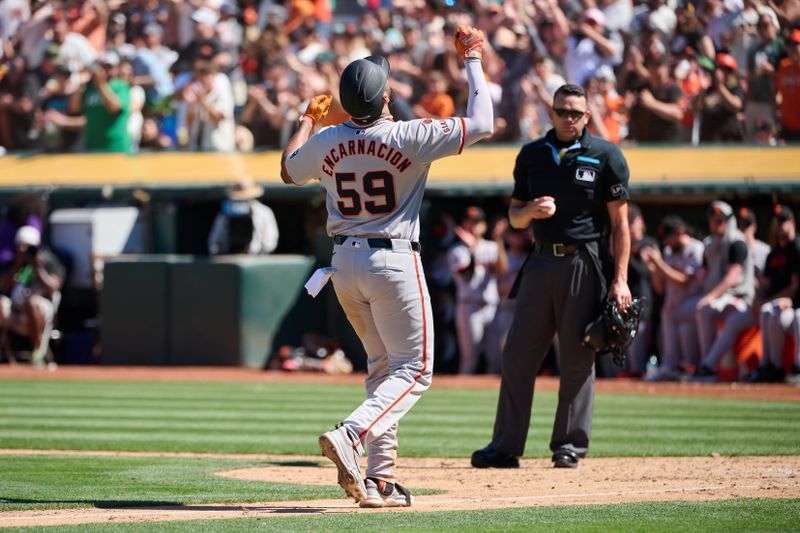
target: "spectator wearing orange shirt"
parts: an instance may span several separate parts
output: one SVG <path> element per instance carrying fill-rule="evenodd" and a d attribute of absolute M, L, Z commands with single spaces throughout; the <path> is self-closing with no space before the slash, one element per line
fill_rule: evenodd
<path fill-rule="evenodd" d="M 420 99 L 418 103 L 413 108 L 414 113 L 420 118 L 447 118 L 453 115 L 455 108 L 452 97 L 446 92 L 448 86 L 446 78 L 442 72 L 434 70 L 429 73 L 426 81 L 427 88 L 426 92 Z"/>
<path fill-rule="evenodd" d="M 788 57 L 782 61 L 776 76 L 776 89 L 780 99 L 779 106 L 780 113 L 781 137 L 786 141 L 800 141 L 800 29 L 793 29 L 786 43 Z"/>
<path fill-rule="evenodd" d="M 609 67 L 607 71 L 605 65 L 596 71 L 596 77 L 591 78 L 586 82 L 585 87 L 588 108 L 591 113 L 591 119 L 587 126 L 592 134 L 616 144 L 620 142 L 621 132 L 620 115 L 613 106 L 619 103 L 608 90 Z M 609 76 L 613 76 L 612 70 Z"/>
<path fill-rule="evenodd" d="M 594 127 L 598 134 L 613 143 L 618 144 L 623 136 L 623 130 L 627 130 L 626 118 L 620 112 L 624 104 L 624 99 L 616 90 L 616 78 L 612 69 L 605 64 L 597 70 L 597 97 L 593 97 L 588 100 L 588 104 L 592 108 L 592 120 L 589 125 L 591 132 Z M 601 120 L 603 124 L 602 128 L 595 124 L 597 120 Z"/>
<path fill-rule="evenodd" d="M 605 139 L 613 143 L 618 144 L 620 140 L 620 123 L 608 108 L 606 101 L 601 93 L 595 93 L 587 94 L 587 103 L 588 107 L 591 112 L 591 119 L 587 126 L 592 134 Z"/>

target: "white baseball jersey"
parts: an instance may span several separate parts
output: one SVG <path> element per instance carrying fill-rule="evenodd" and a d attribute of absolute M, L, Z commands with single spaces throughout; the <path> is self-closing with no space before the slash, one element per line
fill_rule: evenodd
<path fill-rule="evenodd" d="M 772 248 L 766 243 L 756 239 L 753 244 L 749 245 L 750 257 L 755 269 L 757 279 L 760 279 L 763 274 L 767 258 Z"/>
<path fill-rule="evenodd" d="M 463 243 L 457 243 L 448 250 L 447 255 L 452 272 L 458 272 L 472 265 L 473 271 L 471 276 L 453 276 L 456 286 L 456 293 L 458 301 L 469 301 L 474 303 L 497 304 L 499 300 L 497 281 L 497 276 L 493 268 L 498 259 L 498 244 L 486 239 L 481 239 L 475 249 L 471 251 L 468 246 Z"/>
<path fill-rule="evenodd" d="M 493 373 L 500 372 L 500 341 L 492 342 L 491 335 L 491 326 L 496 315 L 496 307 L 499 300 L 497 285 L 497 276 L 493 269 L 498 257 L 498 243 L 481 238 L 473 251 L 461 241 L 448 249 L 447 256 L 456 286 L 457 305 L 455 311 L 455 323 L 460 355 L 459 372 L 463 374 L 472 374 L 476 372 L 482 345 L 486 350 L 488 365 Z M 470 267 L 471 272 L 461 272 Z"/>
<path fill-rule="evenodd" d="M 703 261 L 704 246 L 701 241 L 691 238 L 687 244 L 679 251 L 675 252 L 669 246 L 665 247 L 663 254 L 663 258 L 666 264 L 679 271 L 690 276 L 694 276 L 701 267 L 702 269 Z M 665 289 L 665 304 L 674 307 L 686 298 L 699 292 L 701 286 L 697 283 L 691 282 L 687 285 L 683 286 L 667 281 Z"/>
<path fill-rule="evenodd" d="M 417 241 L 419 237 L 419 213 L 431 162 L 444 157 L 461 153 L 465 145 L 466 129 L 463 118 L 429 119 L 395 122 L 388 116 L 365 128 L 356 125 L 351 121 L 324 129 L 309 139 L 304 146 L 289 156 L 285 162 L 285 171 L 295 184 L 301 185 L 318 178 L 326 189 L 328 217 L 327 229 L 328 235 L 369 236 Z"/>

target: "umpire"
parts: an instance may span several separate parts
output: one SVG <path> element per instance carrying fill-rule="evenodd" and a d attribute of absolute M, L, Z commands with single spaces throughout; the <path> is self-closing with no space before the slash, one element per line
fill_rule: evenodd
<path fill-rule="evenodd" d="M 515 185 L 509 210 L 510 224 L 516 228 L 526 228 L 532 224 L 536 244 L 515 282 L 517 305 L 502 359 L 502 379 L 492 443 L 472 454 L 472 465 L 476 467 L 516 468 L 523 453 L 529 427 L 535 378 L 554 338 L 558 334 L 561 372 L 558 403 L 550 445 L 555 467 L 576 467 L 580 458 L 586 455 L 590 439 L 594 393 L 594 371 L 595 351 L 580 344 L 586 326 L 597 318 L 605 294 L 624 308 L 632 302 L 627 280 L 630 240 L 627 211 L 629 169 L 618 147 L 587 132 L 586 126 L 590 118 L 585 92 L 578 85 L 566 84 L 555 92 L 552 113 L 554 128 L 542 138 L 524 146 L 517 157 L 514 172 Z M 614 265 L 604 269 L 604 256 L 608 256 L 606 240 L 609 221 Z M 604 271 L 612 269 L 613 280 L 608 288 Z"/>

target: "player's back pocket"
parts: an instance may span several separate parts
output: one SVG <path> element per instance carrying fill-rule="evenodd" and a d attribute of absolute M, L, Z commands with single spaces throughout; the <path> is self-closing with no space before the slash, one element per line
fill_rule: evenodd
<path fill-rule="evenodd" d="M 413 258 L 411 250 L 407 250 L 376 249 L 369 257 L 370 264 L 369 269 L 370 272 L 413 272 Z"/>

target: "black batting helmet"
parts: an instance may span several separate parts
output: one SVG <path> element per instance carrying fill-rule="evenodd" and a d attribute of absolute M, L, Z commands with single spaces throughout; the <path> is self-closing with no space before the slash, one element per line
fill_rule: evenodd
<path fill-rule="evenodd" d="M 342 73 L 340 81 L 340 100 L 344 109 L 356 120 L 371 120 L 380 116 L 383 106 L 383 96 L 388 78 L 390 67 L 388 60 L 381 56 L 370 56 L 351 62 Z"/>

